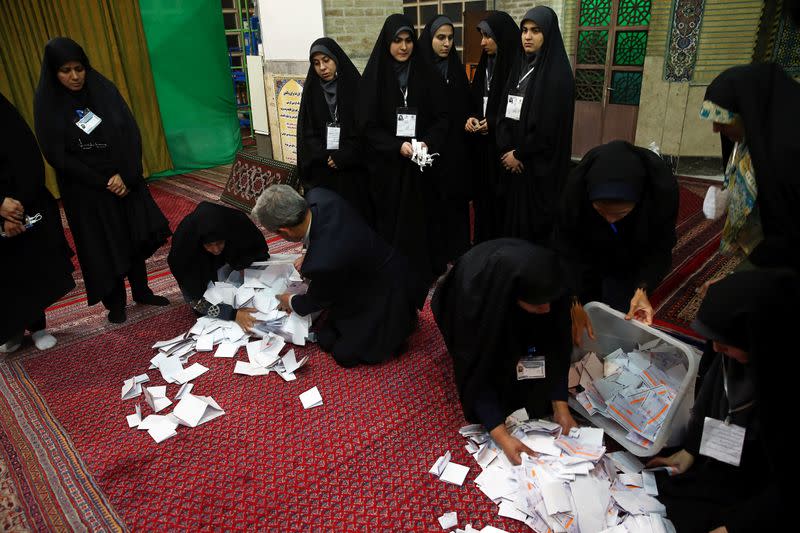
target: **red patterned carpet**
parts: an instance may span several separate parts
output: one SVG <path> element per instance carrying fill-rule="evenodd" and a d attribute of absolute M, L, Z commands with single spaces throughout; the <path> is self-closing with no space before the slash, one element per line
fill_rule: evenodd
<path fill-rule="evenodd" d="M 187 308 L 179 303 L 178 289 L 165 264 L 167 248 L 161 249 L 147 264 L 153 288 L 174 300 L 168 308 L 129 307 L 127 324 L 111 327 L 101 306 L 86 307 L 80 286 L 48 312 L 48 321 L 60 340 L 55 349 L 42 353 L 27 345 L 0 368 L 0 531 L 82 530 L 99 531 L 130 530 L 441 531 L 435 517 L 457 510 L 461 526 L 468 522 L 479 528 L 489 524 L 511 531 L 528 531 L 524 524 L 496 517 L 496 508 L 472 483 L 478 472 L 457 431 L 464 423 L 453 382 L 452 367 L 427 306 L 405 356 L 382 365 L 344 370 L 313 346 L 297 350 L 312 357 L 295 382 L 284 383 L 278 376 L 249 377 L 232 374 L 234 362 L 203 353 L 192 358 L 211 370 L 195 380 L 195 393 L 213 396 L 228 414 L 197 428 L 179 428 L 178 436 L 156 445 L 146 432 L 128 429 L 125 419 L 137 401 L 119 401 L 121 382 L 148 369 L 152 343 L 187 330 L 195 320 Z M 217 200 L 226 172 L 222 170 L 164 179 L 151 185 L 154 196 L 173 226 L 201 200 Z M 682 291 L 681 269 L 688 270 L 700 255 L 713 250 L 714 230 L 699 222 L 692 183 L 681 192 L 680 238 L 666 302 Z M 444 484 L 426 473 L 437 457 L 447 450 L 453 451 L 453 460 L 472 468 L 463 488 Z M 325 401 L 322 406 L 304 411 L 297 396 L 316 385 Z M 270 238 L 272 251 L 285 251 L 286 244 Z M 150 371 L 151 385 L 164 384 L 157 372 Z M 168 396 L 173 398 L 178 386 L 168 385 Z"/>

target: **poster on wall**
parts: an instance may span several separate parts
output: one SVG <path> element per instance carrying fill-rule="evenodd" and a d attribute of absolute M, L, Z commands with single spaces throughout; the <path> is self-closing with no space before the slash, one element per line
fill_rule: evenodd
<path fill-rule="evenodd" d="M 274 82 L 276 103 L 280 136 L 280 142 L 283 161 L 295 165 L 297 161 L 296 140 L 298 115 L 305 78 L 289 77 L 275 77 Z"/>

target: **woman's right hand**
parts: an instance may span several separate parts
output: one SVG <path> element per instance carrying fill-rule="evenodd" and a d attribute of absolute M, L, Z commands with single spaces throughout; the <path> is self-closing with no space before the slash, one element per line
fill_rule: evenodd
<path fill-rule="evenodd" d="M 668 457 L 656 457 L 652 459 L 647 463 L 646 467 L 666 466 L 675 468 L 677 474 L 682 474 L 688 471 L 693 464 L 695 459 L 692 454 L 685 450 L 681 450 Z"/>
<path fill-rule="evenodd" d="M 571 308 L 572 336 L 574 345 L 580 347 L 582 346 L 583 333 L 585 330 L 590 340 L 595 340 L 595 335 L 591 321 L 581 303 L 576 299 L 572 304 Z"/>
<path fill-rule="evenodd" d="M 25 231 L 25 226 L 22 224 L 7 220 L 2 223 L 4 233 L 8 238 L 17 236 Z"/>
<path fill-rule="evenodd" d="M 121 174 L 116 174 L 110 178 L 107 184 L 107 189 L 117 196 L 122 197 L 126 196 L 128 194 L 128 190 L 120 175 Z"/>
<path fill-rule="evenodd" d="M 400 154 L 404 157 L 411 158 L 413 154 L 413 150 L 412 146 L 410 142 L 404 142 L 401 147 L 400 152 Z"/>
<path fill-rule="evenodd" d="M 466 122 L 465 127 L 465 131 L 471 133 L 475 133 L 479 131 L 480 125 L 480 121 L 474 117 L 470 117 Z"/>
<path fill-rule="evenodd" d="M 0 217 L 4 218 L 10 221 L 14 221 L 19 223 L 23 223 L 24 207 L 18 200 L 10 197 L 6 197 L 0 206 Z"/>
<path fill-rule="evenodd" d="M 500 446 L 506 456 L 511 463 L 515 465 L 521 464 L 521 453 L 524 452 L 530 455 L 534 455 L 533 451 L 518 439 L 514 437 L 509 433 L 504 424 L 501 424 L 489 432 L 498 446 Z"/>
<path fill-rule="evenodd" d="M 245 332 L 249 332 L 255 324 L 257 320 L 252 314 L 258 310 L 254 308 L 243 308 L 237 310 L 236 315 L 235 321 Z"/>

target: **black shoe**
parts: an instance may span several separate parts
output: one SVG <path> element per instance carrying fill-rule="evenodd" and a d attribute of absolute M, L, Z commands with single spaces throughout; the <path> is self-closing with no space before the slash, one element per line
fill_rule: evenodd
<path fill-rule="evenodd" d="M 157 295 L 152 293 L 141 298 L 134 298 L 134 301 L 139 304 L 157 306 L 166 306 L 170 304 L 170 301 L 165 297 Z"/>
<path fill-rule="evenodd" d="M 126 312 L 124 308 L 120 309 L 110 310 L 107 317 L 109 322 L 117 324 L 123 323 L 127 320 Z"/>

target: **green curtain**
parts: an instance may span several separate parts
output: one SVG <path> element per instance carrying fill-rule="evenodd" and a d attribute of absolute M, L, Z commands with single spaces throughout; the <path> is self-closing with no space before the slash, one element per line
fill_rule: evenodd
<path fill-rule="evenodd" d="M 38 82 L 44 46 L 50 39 L 59 36 L 70 37 L 83 46 L 94 68 L 114 82 L 130 106 L 142 133 L 144 175 L 148 176 L 172 167 L 158 106 L 154 105 L 156 94 L 137 0 L 86 0 L 76 1 L 42 0 L 1 0 L 0 5 L 0 90 L 17 108 L 33 128 L 33 103 L 35 88 Z M 47 185 L 54 193 L 58 194 L 53 169 L 47 166 Z"/>
<path fill-rule="evenodd" d="M 141 15 L 167 140 L 175 169 L 162 175 L 200 168 L 206 168 L 232 162 L 241 146 L 241 135 L 239 127 L 221 9 L 219 0 L 140 0 Z"/>

